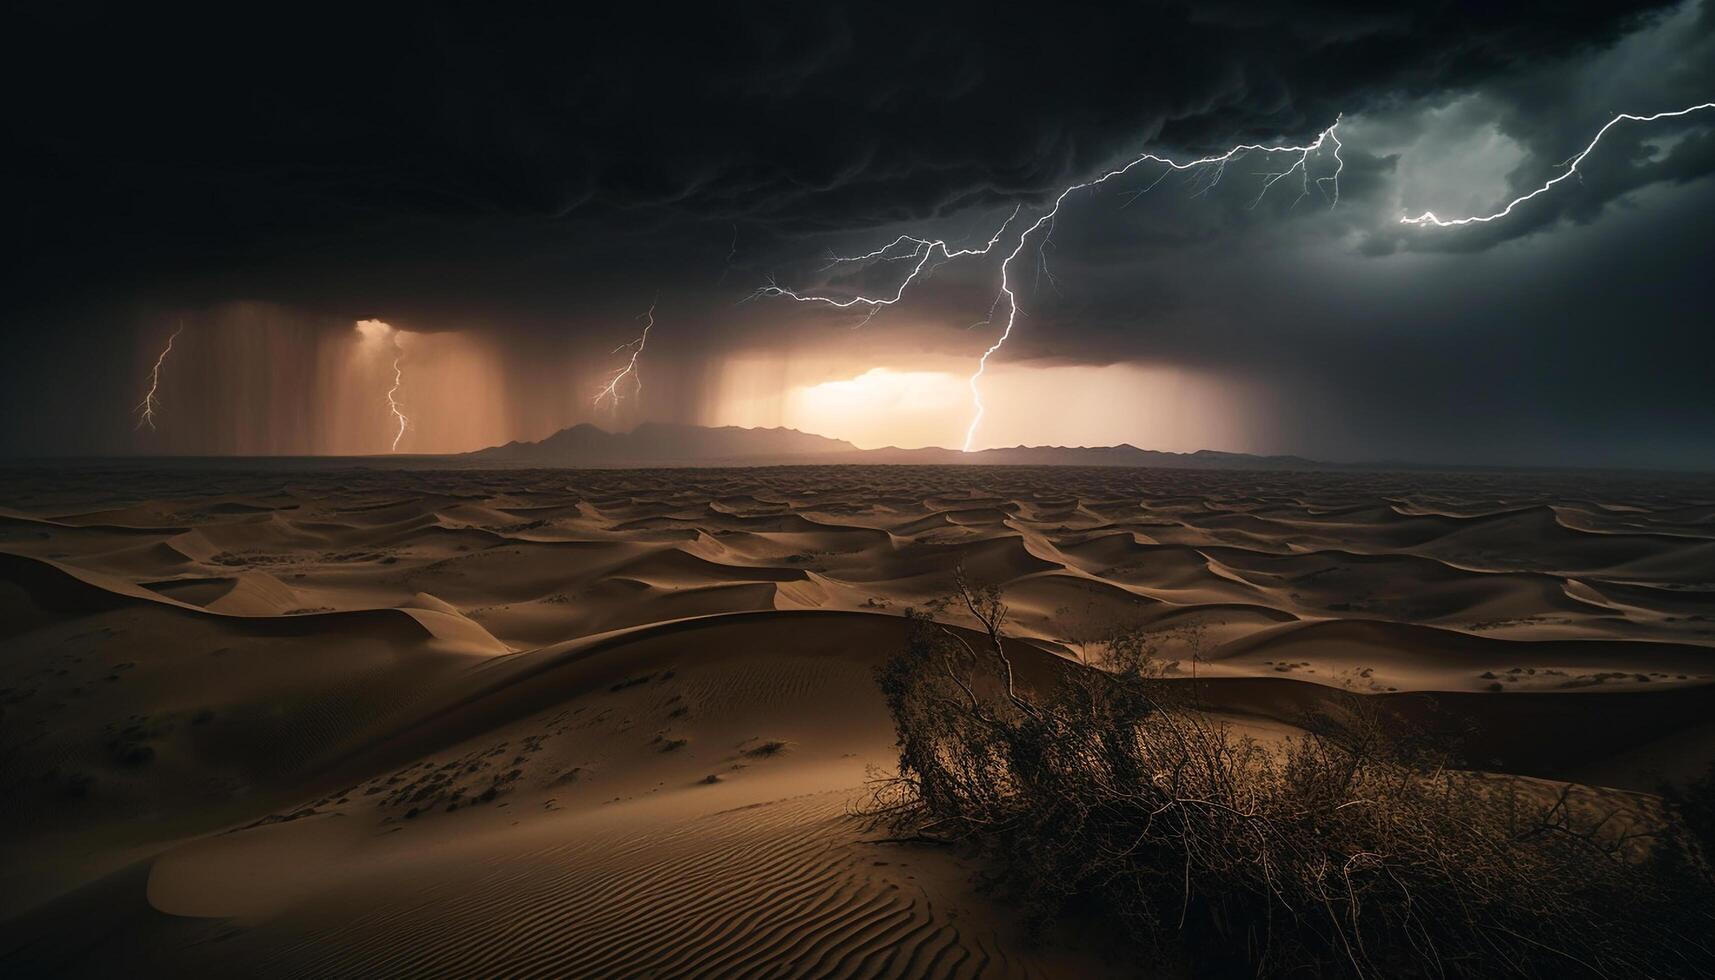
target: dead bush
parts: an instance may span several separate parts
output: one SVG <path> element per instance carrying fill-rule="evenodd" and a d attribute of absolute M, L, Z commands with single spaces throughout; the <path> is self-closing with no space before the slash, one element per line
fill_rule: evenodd
<path fill-rule="evenodd" d="M 1377 712 L 1362 695 L 1341 696 L 1299 736 L 1267 746 L 1238 734 L 1156 670 L 1143 640 L 1122 637 L 1108 644 L 1110 672 L 1069 666 L 1051 690 L 1020 690 L 1002 640 L 1006 611 L 997 590 L 972 588 L 961 579 L 958 598 L 987 634 L 979 644 L 914 613 L 909 646 L 878 672 L 898 732 L 899 774 L 876 782 L 868 812 L 902 837 L 946 839 L 979 854 L 990 878 L 1043 926 L 1075 909 L 1107 919 L 1130 946 L 1163 962 L 1191 963 L 1199 974 L 1402 976 L 1694 976 L 1715 971 L 1710 886 L 1694 853 L 1659 808 L 1619 808 L 1597 791 L 1466 771 Z"/>

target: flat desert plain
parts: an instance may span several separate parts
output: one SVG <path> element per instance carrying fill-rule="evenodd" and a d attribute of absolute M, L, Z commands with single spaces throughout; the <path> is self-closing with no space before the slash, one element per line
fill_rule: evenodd
<path fill-rule="evenodd" d="M 1101 637 L 1117 624 L 1151 629 L 1166 669 L 1247 731 L 1280 734 L 1329 691 L 1360 691 L 1405 716 L 1457 730 L 1471 767 L 1646 792 L 1715 758 L 1715 480 L 1626 474 L 1282 472 L 875 466 L 623 471 L 204 470 L 179 464 L 0 471 L 0 974 L 673 976 L 1088 975 L 1118 968 L 1077 935 L 1030 938 L 957 852 L 896 841 L 850 813 L 872 774 L 894 766 L 894 733 L 873 669 L 903 647 L 906 607 L 931 608 L 950 626 L 974 625 L 944 598 L 956 575 L 1002 587 L 1025 683 L 1101 660 Z"/>

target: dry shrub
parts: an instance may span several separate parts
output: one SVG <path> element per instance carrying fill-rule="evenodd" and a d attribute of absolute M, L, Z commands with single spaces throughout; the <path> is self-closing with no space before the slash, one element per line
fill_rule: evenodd
<path fill-rule="evenodd" d="M 1238 735 L 1183 695 L 1186 683 L 1162 681 L 1136 633 L 1109 642 L 1108 673 L 1072 667 L 1052 690 L 1025 693 L 1016 686 L 1002 639 L 1006 611 L 997 590 L 972 589 L 961 580 L 959 597 L 988 634 L 977 645 L 917 614 L 908 648 L 880 670 L 880 682 L 898 728 L 899 775 L 877 782 L 869 812 L 904 836 L 949 840 L 978 852 L 994 881 L 1041 926 L 1067 915 L 1106 918 L 1124 939 L 1164 963 L 1190 963 L 1199 974 L 1402 976 L 1707 976 L 1715 967 L 1709 881 L 1695 848 L 1655 812 L 1617 811 L 1595 791 L 1463 771 L 1374 711 L 1371 700 L 1348 694 L 1285 744 L 1266 746 Z"/>

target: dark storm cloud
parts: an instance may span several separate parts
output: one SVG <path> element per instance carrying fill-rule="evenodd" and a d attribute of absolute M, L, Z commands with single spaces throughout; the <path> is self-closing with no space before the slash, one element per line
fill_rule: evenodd
<path fill-rule="evenodd" d="M 1612 460 L 1682 462 L 1714 450 L 1715 404 L 1698 370 L 1712 354 L 1698 326 L 1703 278 L 1686 264 L 1708 240 L 1696 213 L 1628 225 L 1624 206 L 1650 187 L 1707 209 L 1715 140 L 1708 125 L 1616 130 L 1573 181 L 1496 226 L 1448 231 L 1400 228 L 1398 214 L 1459 202 L 1487 205 L 1540 182 L 1617 110 L 1656 111 L 1715 97 L 1715 0 L 1618 4 L 1412 2 L 1389 5 L 1293 1 L 1112 5 L 731 4 L 686 11 L 638 4 L 529 17 L 490 10 L 197 15 L 151 8 L 58 5 L 11 18 L 0 68 L 12 97 L 3 162 L 13 194 L 4 302 L 27 309 L 0 377 L 0 447 L 132 448 L 133 338 L 147 348 L 179 315 L 242 299 L 274 302 L 344 332 L 353 317 L 383 316 L 410 330 L 479 332 L 507 351 L 508 381 L 552 389 L 568 362 L 598 372 L 650 297 L 660 295 L 661 333 L 651 352 L 652 417 L 692 420 L 712 365 L 737 348 L 840 344 L 813 310 L 788 304 L 731 304 L 769 274 L 809 276 L 826 248 L 866 250 L 907 228 L 980 244 L 1015 202 L 1030 204 L 1143 148 L 1185 152 L 1315 134 L 1343 111 L 1349 133 L 1338 210 L 1283 187 L 1252 208 L 1259 166 L 1234 167 L 1215 194 L 1172 179 L 1131 207 L 1121 185 L 1075 196 L 1057 224 L 1048 258 L 1063 287 L 1024 282 L 1024 319 L 1001 361 L 1177 363 L 1260 381 L 1284 395 L 1271 449 L 1329 456 L 1570 460 L 1598 441 Z M 875 352 L 979 353 L 992 334 L 965 331 L 994 301 L 993 262 L 954 263 L 864 330 Z M 1630 344 L 1611 343 L 1614 323 L 1628 323 Z M 1640 432 L 1668 447 L 1650 458 Z"/>
<path fill-rule="evenodd" d="M 549 17 L 420 7 L 401 14 L 226 11 L 209 16 L 146 6 L 53 5 L 12 20 L 8 166 L 21 170 L 23 256 L 10 267 L 21 289 L 99 288 L 104 277 L 140 282 L 336 255 L 385 280 L 416 280 L 409 258 L 529 250 L 542 241 L 596 231 L 646 237 L 683 219 L 743 224 L 754 238 L 915 218 L 1046 191 L 1150 140 L 1185 146 L 1314 130 L 1344 112 L 1394 97 L 1457 88 L 1612 41 L 1660 4 L 1467 4 L 1422 1 L 1388 7 L 1299 1 L 1287 3 L 1052 5 L 724 4 L 684 10 L 647 5 L 565 6 Z"/>
<path fill-rule="evenodd" d="M 1658 23 L 1589 58 L 1545 62 L 1492 78 L 1458 108 L 1461 126 L 1471 129 L 1491 128 L 1527 152 L 1517 168 L 1508 175 L 1506 199 L 1526 193 L 1563 172 L 1567 159 L 1587 146 L 1599 128 L 1620 112 L 1647 115 L 1715 101 L 1715 2 L 1686 3 Z M 1715 173 L 1715 109 L 1649 123 L 1621 122 L 1604 134 L 1596 150 L 1579 165 L 1577 178 L 1557 185 L 1554 191 L 1520 206 L 1506 221 L 1426 235 L 1402 228 L 1382 228 L 1366 242 L 1366 250 L 1378 254 L 1402 247 L 1419 250 L 1478 251 L 1566 224 L 1589 224 L 1633 191 L 1658 184 L 1680 185 Z M 1416 124 L 1408 111 L 1400 121 L 1409 129 Z"/>
<path fill-rule="evenodd" d="M 1563 120 L 1527 141 L 1499 120 L 1556 115 L 1547 101 L 1531 105 L 1504 85 L 1405 103 L 1351 122 L 1340 206 L 1331 210 L 1315 195 L 1294 206 L 1295 187 L 1250 209 L 1255 183 L 1196 196 L 1169 182 L 1125 210 L 1121 190 L 1090 201 L 1055 230 L 1059 290 L 1026 290 L 1028 317 L 1007 346 L 1011 360 L 1072 363 L 1134 361 L 1189 365 L 1266 386 L 1278 403 L 1268 420 L 1270 444 L 1318 457 L 1530 464 L 1624 465 L 1707 469 L 1715 451 L 1715 391 L 1706 378 L 1715 343 L 1707 324 L 1707 260 L 1715 181 L 1696 179 L 1709 125 L 1653 128 L 1601 147 L 1584 182 L 1568 181 L 1508 222 L 1471 229 L 1401 229 L 1399 201 L 1428 193 L 1462 192 L 1488 209 L 1554 171 L 1618 106 L 1646 111 L 1680 105 L 1686 93 L 1668 84 L 1665 97 L 1630 67 L 1649 63 L 1670 84 L 1696 49 L 1686 28 L 1704 15 L 1695 6 L 1600 57 L 1561 65 L 1554 72 L 1586 126 Z M 1404 156 L 1366 148 L 1404 146 Z"/>

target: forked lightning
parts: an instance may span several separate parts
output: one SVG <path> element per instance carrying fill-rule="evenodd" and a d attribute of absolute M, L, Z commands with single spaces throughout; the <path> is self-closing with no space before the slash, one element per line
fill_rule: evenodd
<path fill-rule="evenodd" d="M 134 410 L 139 417 L 136 427 L 140 429 L 146 424 L 153 431 L 155 427 L 155 415 L 161 406 L 158 394 L 161 372 L 164 362 L 173 349 L 174 343 L 183 329 L 182 322 L 170 336 L 167 344 L 158 357 L 151 372 L 151 381 L 145 397 Z"/>
<path fill-rule="evenodd" d="M 1283 169 L 1267 173 L 1252 208 L 1278 183 L 1296 173 L 1301 179 L 1301 192 L 1294 204 L 1311 193 L 1312 186 L 1322 191 L 1332 207 L 1338 201 L 1338 179 L 1344 168 L 1336 121 L 1304 145 L 1241 144 L 1219 154 L 1182 161 L 1146 152 L 1117 168 L 1092 179 L 1065 187 L 1054 199 L 1051 206 L 1020 233 L 1000 264 L 1000 283 L 995 308 L 1005 301 L 1004 327 L 995 342 L 985 350 L 968 382 L 975 410 L 962 447 L 970 451 L 985 411 L 979 384 L 989 360 L 1008 341 L 1020 311 L 1012 280 L 1012 265 L 1040 230 L 1045 240 L 1065 200 L 1075 192 L 1098 186 L 1146 164 L 1164 165 L 1163 177 L 1174 171 L 1207 172 L 1202 192 L 1218 184 L 1228 163 L 1245 154 L 1285 154 L 1290 163 Z M 911 261 L 911 269 L 890 295 L 840 297 L 795 291 L 775 284 L 766 285 L 752 295 L 785 298 L 843 309 L 866 307 L 865 323 L 883 308 L 900 302 L 909 286 L 927 271 L 960 257 L 988 255 L 998 246 L 1021 209 L 1016 208 L 981 248 L 952 249 L 946 241 L 902 235 L 879 249 L 862 255 L 835 258 L 833 264 Z M 1319 177 L 1310 177 L 1311 159 L 1326 150 L 1332 157 L 1332 173 Z"/>
<path fill-rule="evenodd" d="M 619 385 L 628 377 L 633 378 L 633 394 L 641 392 L 642 385 L 638 364 L 639 358 L 645 347 L 650 330 L 654 325 L 653 315 L 656 304 L 652 302 L 651 306 L 639 319 L 647 320 L 640 335 L 631 341 L 614 348 L 613 353 L 630 350 L 630 358 L 625 367 L 620 370 L 599 390 L 594 399 L 594 405 L 599 407 L 604 399 L 611 399 L 612 406 L 616 407 L 622 397 Z"/>

